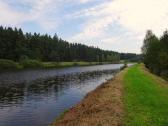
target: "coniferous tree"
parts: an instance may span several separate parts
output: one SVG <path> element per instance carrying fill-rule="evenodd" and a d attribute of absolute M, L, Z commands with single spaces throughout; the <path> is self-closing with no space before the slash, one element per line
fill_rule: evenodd
<path fill-rule="evenodd" d="M 19 61 L 25 59 L 34 59 L 44 61 L 57 61 L 55 62 L 64 61 L 87 61 L 91 62 L 96 61 L 104 62 L 105 61 L 111 61 L 116 62 L 120 61 L 118 59 L 120 58 L 113 58 L 113 56 L 120 57 L 120 54 L 116 52 L 110 51 L 105 51 L 98 48 L 86 46 L 86 45 L 74 43 L 69 43 L 66 41 L 60 38 L 59 38 L 56 33 L 52 38 L 50 35 L 41 35 L 37 33 L 32 34 L 30 33 L 26 33 L 24 34 L 22 30 L 17 28 L 13 29 L 9 27 L 10 28 L 3 28 L 1 25 L 0 30 L 0 59 L 8 59 L 16 61 Z"/>

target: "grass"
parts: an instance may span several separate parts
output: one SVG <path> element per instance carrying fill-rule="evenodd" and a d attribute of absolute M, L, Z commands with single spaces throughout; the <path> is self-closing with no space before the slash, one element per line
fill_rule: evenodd
<path fill-rule="evenodd" d="M 78 62 L 43 62 L 43 66 L 46 68 L 59 68 L 63 67 L 78 66 L 87 66 L 92 65 L 105 64 L 106 63 L 107 65 L 107 62 L 99 63 L 101 62 L 87 62 L 82 61 Z"/>
<path fill-rule="evenodd" d="M 12 69 L 19 70 L 33 68 L 33 69 L 40 68 L 61 68 L 65 67 L 80 66 L 98 65 L 101 64 L 107 64 L 110 62 L 86 62 L 82 61 L 74 62 L 41 62 L 37 60 L 29 60 L 31 59 L 20 61 L 22 62 L 15 62 L 11 60 L 0 59 L 0 70 L 14 70 Z"/>
<path fill-rule="evenodd" d="M 20 64 L 15 62 L 11 60 L 0 59 L 0 70 L 5 70 L 3 69 L 7 70 L 12 69 L 12 70 L 17 69 L 21 69 L 22 67 Z"/>
<path fill-rule="evenodd" d="M 131 67 L 125 75 L 124 78 L 124 94 L 123 98 L 125 109 L 125 115 L 123 123 L 124 126 L 168 126 L 168 86 L 167 86 L 155 76 L 146 71 L 140 65 L 136 65 L 132 67 Z"/>
<path fill-rule="evenodd" d="M 22 64 L 23 68 L 42 68 L 43 66 L 42 62 L 41 62 L 37 60 L 23 60 L 25 61 L 21 61 L 20 64 L 21 66 Z"/>
<path fill-rule="evenodd" d="M 73 107 L 67 112 L 53 123 L 53 126 L 91 126 L 89 125 L 98 126 L 156 126 L 168 126 L 168 83 L 164 80 L 159 77 L 152 74 L 142 65 L 137 64 L 129 68 L 124 69 L 123 71 L 116 76 L 114 80 L 101 85 L 96 89 L 90 93 L 78 104 Z"/>

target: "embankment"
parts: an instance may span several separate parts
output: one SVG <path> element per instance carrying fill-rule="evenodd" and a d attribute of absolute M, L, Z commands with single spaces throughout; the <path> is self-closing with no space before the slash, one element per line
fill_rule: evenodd
<path fill-rule="evenodd" d="M 122 94 L 123 86 L 122 87 L 123 75 L 125 74 L 126 70 L 124 70 L 115 77 L 114 79 L 107 82 L 103 84 L 93 91 L 88 94 L 81 102 L 67 111 L 57 119 L 56 120 L 52 125 L 53 126 L 112 126 L 110 125 L 116 126 L 120 126 L 122 122 L 123 110 Z"/>
<path fill-rule="evenodd" d="M 81 102 L 67 111 L 54 122 L 51 126 L 168 126 L 168 82 L 157 76 L 152 74 L 142 65 L 135 65 L 131 67 L 126 69 L 125 69 L 117 75 L 114 79 L 103 84 L 93 91 L 88 94 Z"/>

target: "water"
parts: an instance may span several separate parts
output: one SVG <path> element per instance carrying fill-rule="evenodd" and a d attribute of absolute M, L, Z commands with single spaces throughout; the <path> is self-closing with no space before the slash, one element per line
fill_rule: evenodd
<path fill-rule="evenodd" d="M 122 64 L 112 64 L 110 65 L 101 65 L 82 67 L 74 67 L 61 69 L 41 70 L 31 70 L 15 72 L 10 72 L 0 73 L 0 126 L 46 126 L 52 122 L 55 118 L 59 116 L 60 113 L 71 107 L 75 104 L 79 102 L 86 94 L 107 80 L 113 77 L 115 73 L 117 73 Z"/>

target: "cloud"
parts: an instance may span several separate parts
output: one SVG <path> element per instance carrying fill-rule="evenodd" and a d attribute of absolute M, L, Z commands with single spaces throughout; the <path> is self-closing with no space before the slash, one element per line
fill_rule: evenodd
<path fill-rule="evenodd" d="M 80 18 L 85 17 L 93 17 L 91 18 L 99 17 L 100 20 L 105 17 L 111 17 L 112 20 L 116 20 L 124 27 L 129 29 L 130 30 L 139 31 L 143 31 L 150 28 L 155 30 L 156 28 L 156 31 L 160 29 L 160 27 L 167 27 L 168 25 L 167 20 L 168 22 L 168 1 L 166 0 L 116 0 L 112 1 L 108 1 L 94 7 L 88 8 L 90 9 L 85 9 L 79 12 L 73 14 L 72 16 Z M 111 22 L 106 22 L 109 23 Z"/>
<path fill-rule="evenodd" d="M 161 35 L 163 30 L 165 30 L 168 26 L 168 1 L 166 0 L 115 0 L 111 1 L 101 2 L 103 3 L 89 8 L 85 9 L 75 13 L 68 17 L 79 18 L 87 18 L 87 20 L 84 24 L 84 26 L 82 30 L 81 28 L 81 32 L 73 36 L 73 37 L 69 39 L 74 41 L 81 40 L 87 38 L 88 40 L 97 39 L 95 38 L 100 39 L 100 37 L 102 41 L 102 45 L 108 44 L 107 43 L 107 41 L 113 46 L 114 42 L 112 41 L 116 41 L 116 43 L 122 43 L 126 43 L 130 45 L 136 43 L 135 48 L 139 48 L 139 49 L 135 51 L 134 49 L 128 49 L 129 51 L 134 52 L 140 52 L 140 46 L 142 43 L 142 39 L 143 41 L 144 34 L 148 29 L 152 29 L 156 34 Z M 117 22 L 119 25 L 120 29 L 123 29 L 127 31 L 118 35 L 119 36 L 125 39 L 125 42 L 121 39 L 115 39 L 114 40 L 115 36 L 110 37 L 111 33 L 106 29 L 110 29 L 113 22 Z M 131 33 L 135 35 L 136 36 L 130 36 L 129 39 L 124 37 L 127 33 Z M 112 28 L 111 30 L 109 31 L 114 32 Z M 102 46 L 106 48 L 109 46 Z M 123 47 L 123 45 L 120 46 Z M 119 51 L 121 51 L 120 48 Z"/>
<path fill-rule="evenodd" d="M 14 8 L 11 7 L 9 3 L 4 2 L 0 1 L 0 18 L 1 16 L 0 23 L 1 25 L 10 26 L 21 26 L 23 23 L 28 22 L 34 22 L 39 25 L 46 30 L 50 30 L 58 26 L 59 24 L 59 20 L 56 16 L 52 16 L 57 12 L 57 6 L 55 5 L 59 5 L 59 2 L 56 3 L 58 4 L 53 4 L 54 2 L 54 0 L 43 0 L 39 1 L 27 0 L 20 1 L 22 2 L 16 0 L 15 2 L 18 2 L 22 4 L 23 5 L 28 6 L 30 7 L 26 10 L 23 10 L 22 12 Z"/>
<path fill-rule="evenodd" d="M 57 7 L 59 4 L 59 2 L 55 3 L 55 1 L 53 0 L 43 0 L 39 1 L 41 2 L 37 1 L 32 4 L 32 9 L 30 11 L 29 15 L 31 18 L 31 20 L 36 22 L 40 25 L 45 29 L 48 31 L 51 30 L 55 29 L 59 24 L 60 23 L 59 20 L 56 15 L 57 15 L 57 9 L 58 11 Z"/>
<path fill-rule="evenodd" d="M 55 30 L 57 27 L 63 23 L 64 18 L 61 14 L 60 10 L 66 5 L 84 4 L 89 2 L 89 0 L 47 0 L 25 0 L 19 1 L 21 0 L 10 1 L 6 1 L 0 0 L 0 17 L 1 15 L 0 23 L 1 25 L 10 26 L 20 26 L 26 22 L 34 22 L 39 25 L 47 31 Z M 22 11 L 16 9 L 15 6 L 15 5 L 19 5 L 23 7 L 21 8 L 24 9 L 24 7 L 27 7 L 27 9 Z"/>
<path fill-rule="evenodd" d="M 80 40 L 85 39 L 88 38 L 86 39 L 99 38 L 99 39 L 103 36 L 104 36 L 106 28 L 107 30 L 109 26 L 108 25 L 113 22 L 112 21 L 111 17 L 105 17 L 107 18 L 100 19 L 96 20 L 98 19 L 93 19 L 88 22 L 87 22 L 86 26 L 81 33 L 80 33 L 75 36 L 74 37 L 75 40 L 77 37 L 78 41 L 82 41 Z"/>
<path fill-rule="evenodd" d="M 12 1 L 6 1 L 0 0 L 0 24 L 7 26 L 21 26 L 27 22 L 33 22 L 39 25 L 44 31 L 49 32 L 53 31 L 54 32 L 57 28 L 62 27 L 66 28 L 65 22 L 71 22 L 79 27 L 75 34 L 71 34 L 66 38 L 70 41 L 75 42 L 81 42 L 85 44 L 98 46 L 104 49 L 111 49 L 119 51 L 126 51 L 127 48 L 129 52 L 135 52 L 139 53 L 146 30 L 150 29 L 158 35 L 161 35 L 164 30 L 168 27 L 168 0 L 91 0 L 39 0 L 16 0 L 12 2 L 16 4 L 22 4 L 23 11 L 17 10 L 16 7 L 11 5 Z M 71 30 L 75 31 L 75 28 Z"/>
<path fill-rule="evenodd" d="M 122 12 L 117 15 L 120 17 L 119 21 L 122 26 L 134 31 L 139 32 L 143 32 L 147 30 L 148 29 L 152 29 L 156 32 L 158 33 L 161 31 L 158 29 L 162 29 L 167 27 L 168 25 L 167 20 L 168 22 L 168 15 L 167 17 L 168 12 L 167 7 L 168 9 L 168 1 L 166 0 L 117 0 L 119 1 L 114 2 L 113 6 L 115 6 L 116 10 L 120 10 Z"/>
<path fill-rule="evenodd" d="M 24 15 L 24 13 L 15 11 L 11 9 L 8 5 L 3 2 L 0 1 L 0 18 L 1 16 L 0 20 L 0 24 L 3 25 L 12 26 L 10 25 L 15 26 L 23 22 L 25 20 L 22 19 Z"/>

